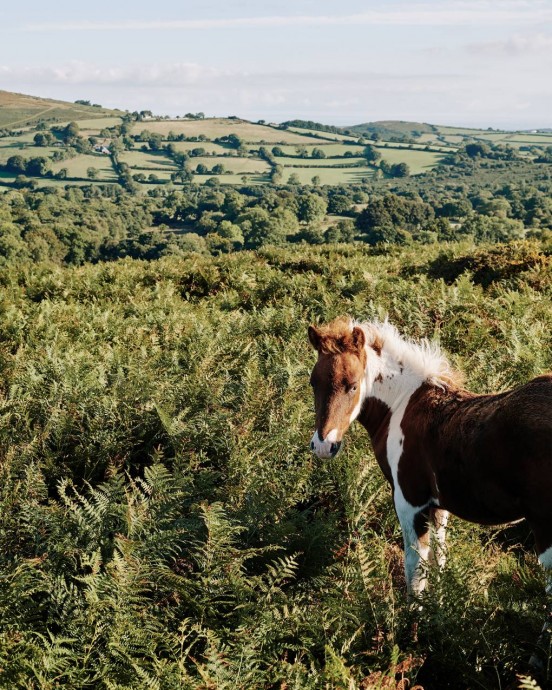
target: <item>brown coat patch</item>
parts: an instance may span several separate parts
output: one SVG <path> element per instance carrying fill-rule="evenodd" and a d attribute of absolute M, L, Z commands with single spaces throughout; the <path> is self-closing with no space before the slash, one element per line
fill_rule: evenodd
<path fill-rule="evenodd" d="M 428 384 L 421 386 L 410 399 L 403 418 L 404 446 L 398 469 L 398 479 L 406 500 L 413 505 L 422 505 L 432 498 L 439 500 L 439 505 L 464 519 L 482 524 L 497 524 L 525 517 L 532 526 L 540 553 L 552 544 L 552 395 L 552 375 L 540 377 L 511 391 L 493 395 L 477 395 L 464 390 L 442 390 Z"/>

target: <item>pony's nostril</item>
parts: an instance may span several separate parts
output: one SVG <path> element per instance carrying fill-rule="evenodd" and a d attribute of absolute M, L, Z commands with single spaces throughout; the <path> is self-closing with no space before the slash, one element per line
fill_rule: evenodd
<path fill-rule="evenodd" d="M 332 443 L 330 447 L 330 452 L 332 456 L 332 457 L 336 455 L 340 448 L 341 444 L 341 442 L 334 442 L 336 443 Z"/>
<path fill-rule="evenodd" d="M 314 445 L 314 441 L 311 441 L 310 444 L 310 449 L 314 451 L 315 447 Z"/>

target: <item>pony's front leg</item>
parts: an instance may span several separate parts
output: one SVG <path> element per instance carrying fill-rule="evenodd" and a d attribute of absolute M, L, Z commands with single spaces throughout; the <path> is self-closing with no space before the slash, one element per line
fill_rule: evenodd
<path fill-rule="evenodd" d="M 546 616 L 544 624 L 537 644 L 539 649 L 530 657 L 530 665 L 535 669 L 539 671 L 544 671 L 545 663 L 545 659 L 549 657 L 552 645 L 552 546 L 551 546 L 539 555 L 539 559 L 546 572 L 546 591 L 547 597 Z"/>
<path fill-rule="evenodd" d="M 444 566 L 446 561 L 446 546 L 445 542 L 446 536 L 446 531 L 449 515 L 448 511 L 438 508 L 431 507 L 430 510 L 430 518 L 432 530 L 430 555 L 429 559 L 431 563 L 437 565 L 441 570 Z"/>
<path fill-rule="evenodd" d="M 396 512 L 402 529 L 404 545 L 404 562 L 407 591 L 409 598 L 415 598 L 419 596 L 426 586 L 427 580 L 427 567 L 430 548 L 430 535 L 427 506 L 418 507 L 410 505 L 404 498 L 401 491 L 395 491 L 394 499 Z"/>

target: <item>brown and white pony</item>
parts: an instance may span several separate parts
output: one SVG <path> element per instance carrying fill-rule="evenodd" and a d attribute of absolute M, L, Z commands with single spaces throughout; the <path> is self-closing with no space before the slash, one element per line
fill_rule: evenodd
<path fill-rule="evenodd" d="M 513 390 L 498 394 L 480 395 L 463 390 L 457 375 L 436 346 L 424 341 L 418 345 L 401 337 L 390 323 L 359 323 L 343 318 L 321 327 L 309 326 L 309 338 L 319 357 L 310 376 L 315 398 L 316 428 L 310 447 L 321 459 L 336 456 L 349 425 L 356 419 L 364 426 L 370 436 L 377 461 L 392 488 L 395 509 L 403 532 L 406 579 L 409 595 L 419 595 L 426 585 L 426 562 L 445 563 L 444 542 L 448 511 L 464 519 L 481 524 L 498 524 L 526 518 L 534 533 L 539 560 L 547 571 L 548 593 L 552 595 L 552 374 L 541 376 Z"/>

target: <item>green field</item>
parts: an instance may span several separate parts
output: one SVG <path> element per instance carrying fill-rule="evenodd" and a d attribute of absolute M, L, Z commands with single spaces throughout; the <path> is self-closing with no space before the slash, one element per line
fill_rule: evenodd
<path fill-rule="evenodd" d="M 324 140 L 340 142 L 341 141 L 346 141 L 357 142 L 359 137 L 351 136 L 344 134 L 304 128 L 296 127 L 289 127 L 287 131 L 303 134 L 308 134 Z"/>
<path fill-rule="evenodd" d="M 136 168 L 154 170 L 168 170 L 173 171 L 177 170 L 177 166 L 172 159 L 162 152 L 134 150 L 122 152 L 119 157 L 120 161 L 126 163 L 132 168 Z"/>
<path fill-rule="evenodd" d="M 214 175 L 209 173 L 204 175 L 198 174 L 193 174 L 192 179 L 193 183 L 203 185 L 209 180 L 215 179 L 219 184 L 226 185 L 243 185 L 245 176 L 245 184 L 250 185 L 257 185 L 266 184 L 270 181 L 270 177 L 267 175 L 251 173 L 230 174 Z"/>
<path fill-rule="evenodd" d="M 230 156 L 224 157 L 209 156 L 207 157 L 194 157 L 189 160 L 188 166 L 193 172 L 199 163 L 205 165 L 211 170 L 215 165 L 220 164 L 224 166 L 225 170 L 229 170 L 236 174 L 251 173 L 267 173 L 271 170 L 269 164 L 265 161 L 257 158 L 247 157 Z"/>
<path fill-rule="evenodd" d="M 509 134 L 508 141 L 512 143 L 519 143 L 527 145 L 535 144 L 533 145 L 537 146 L 552 146 L 552 134 Z"/>
<path fill-rule="evenodd" d="M 82 135 L 91 136 L 95 136 L 99 135 L 100 131 L 105 128 L 109 128 L 117 126 L 121 124 L 121 117 L 100 117 L 102 118 L 78 120 L 78 126 Z"/>
<path fill-rule="evenodd" d="M 322 142 L 306 145 L 302 145 L 299 147 L 307 150 L 310 156 L 312 153 L 313 149 L 317 148 L 323 150 L 327 157 L 332 157 L 336 156 L 341 157 L 348 151 L 357 155 L 362 152 L 364 146 L 349 144 Z M 298 147 L 296 146 L 284 145 L 280 147 L 285 154 L 296 156 Z"/>
<path fill-rule="evenodd" d="M 49 158 L 58 148 L 50 146 L 48 147 L 36 147 L 32 141 L 33 133 L 30 135 L 25 135 L 18 137 L 4 137 L 0 138 L 0 163 L 5 163 L 10 156 L 20 155 L 26 158 L 39 157 L 44 157 Z"/>
<path fill-rule="evenodd" d="M 117 176 L 112 166 L 110 157 L 106 155 L 89 155 L 83 154 L 67 160 L 52 163 L 51 168 L 55 173 L 64 168 L 68 170 L 68 177 L 84 178 L 88 179 L 87 175 L 87 171 L 90 167 L 95 168 L 98 172 L 97 181 L 101 180 L 106 181 L 113 182 L 117 180 Z"/>
<path fill-rule="evenodd" d="M 203 134 L 209 139 L 213 139 L 234 134 L 238 136 L 246 142 L 257 143 L 312 143 L 313 140 L 290 131 L 282 130 L 245 121 L 221 118 L 208 118 L 200 120 L 147 120 L 135 123 L 132 132 L 138 134 L 144 130 L 166 136 L 170 132 L 187 136 L 198 136 Z M 199 147 L 202 142 L 198 142 Z"/>
<path fill-rule="evenodd" d="M 312 177 L 319 176 L 321 185 L 331 185 L 361 183 L 363 179 L 371 179 L 375 174 L 375 169 L 366 167 L 338 168 L 323 168 L 314 166 L 305 168 L 289 167 L 284 167 L 283 176 L 283 182 L 286 183 L 291 175 L 297 175 L 301 184 L 312 184 Z"/>
<path fill-rule="evenodd" d="M 410 167 L 411 174 L 416 175 L 430 170 L 436 166 L 445 154 L 404 148 L 403 149 L 391 148 L 377 146 L 375 147 L 381 154 L 383 159 L 390 164 L 405 163 Z"/>
<path fill-rule="evenodd" d="M 166 169 L 147 167 L 142 168 L 140 167 L 134 167 L 130 170 L 132 175 L 143 174 L 148 178 L 149 175 L 152 174 L 156 175 L 159 180 L 163 182 L 167 182 L 171 180 L 171 176 L 176 170 L 176 168 Z M 142 184 L 152 184 L 149 182 L 145 182 Z"/>
<path fill-rule="evenodd" d="M 317 159 L 309 158 L 287 157 L 277 157 L 276 160 L 277 164 L 289 167 L 325 167 L 344 166 L 352 167 L 356 164 L 366 166 L 366 159 L 361 157 L 355 158 L 333 158 Z"/>
<path fill-rule="evenodd" d="M 211 142 L 171 142 L 171 144 L 175 146 L 178 151 L 188 152 L 194 149 L 203 148 L 208 154 L 225 154 L 233 151 L 233 150 L 222 145 Z"/>

